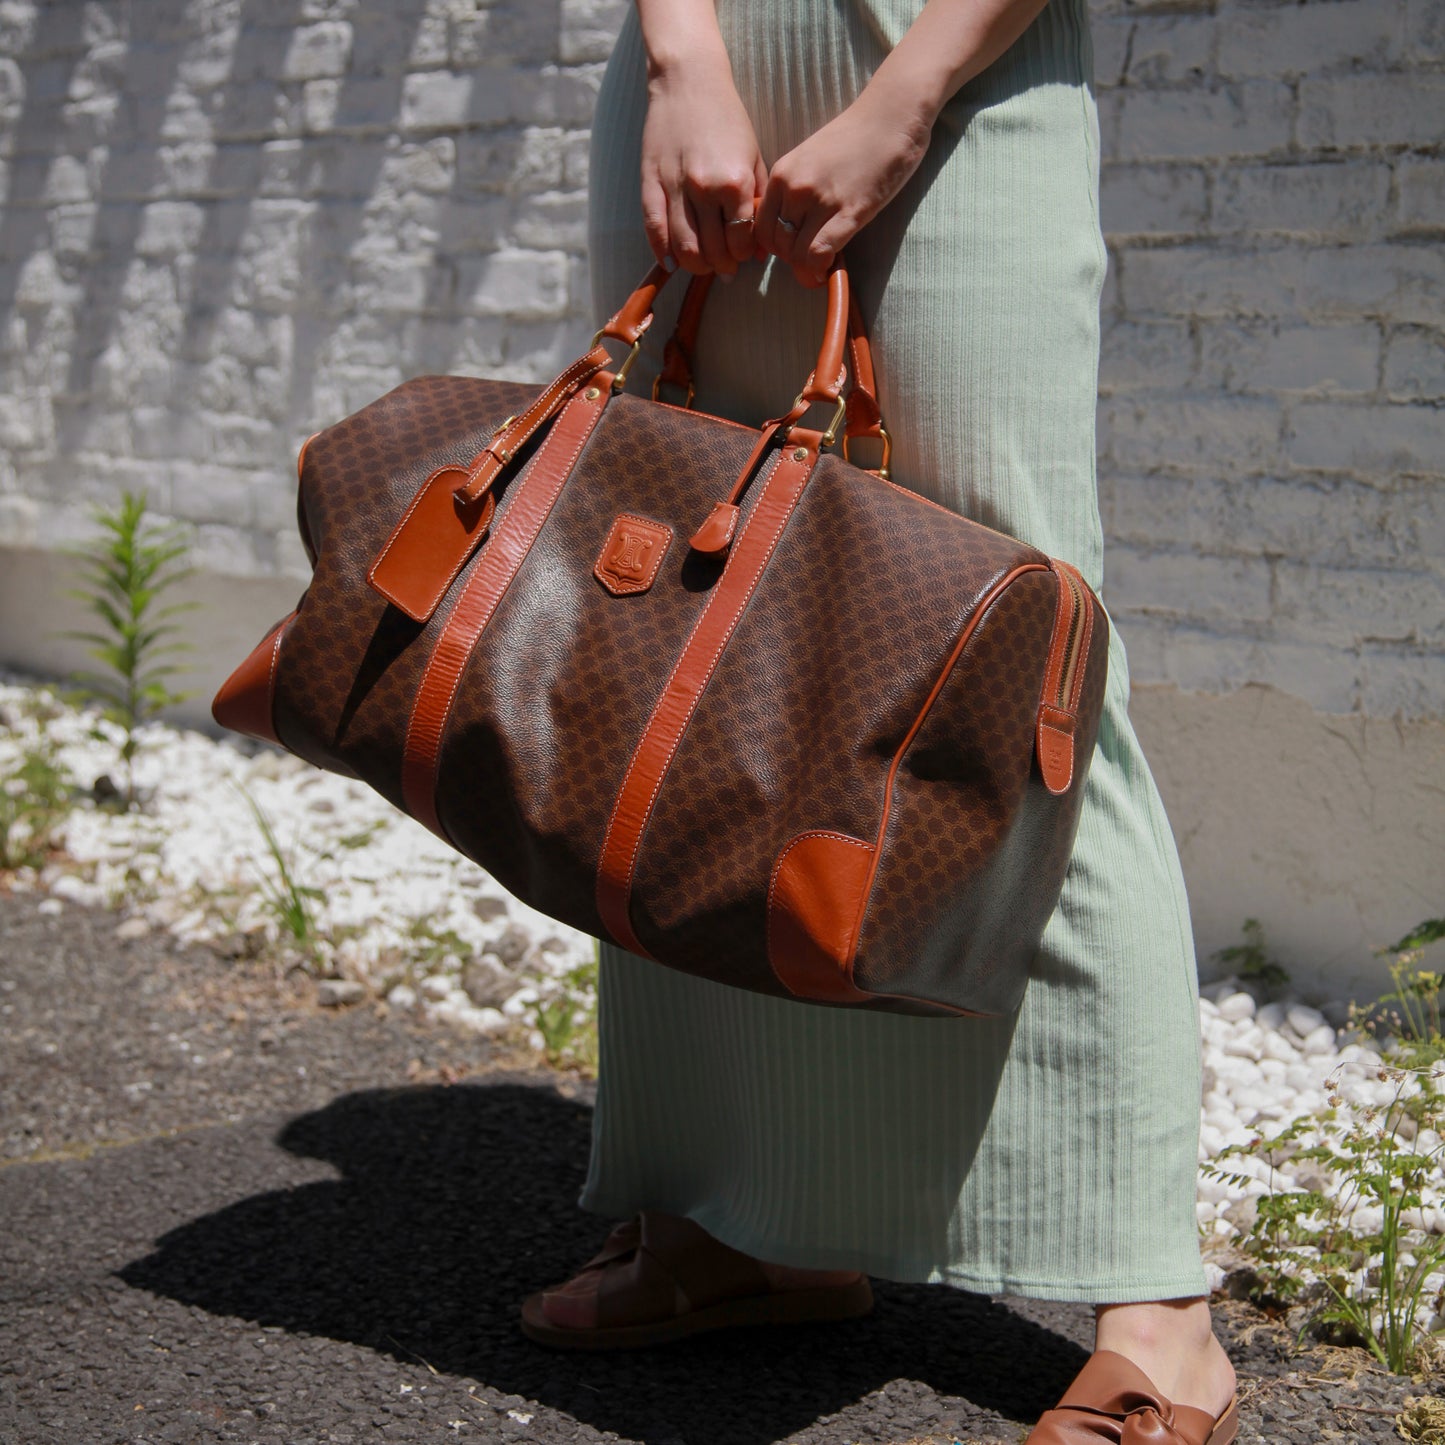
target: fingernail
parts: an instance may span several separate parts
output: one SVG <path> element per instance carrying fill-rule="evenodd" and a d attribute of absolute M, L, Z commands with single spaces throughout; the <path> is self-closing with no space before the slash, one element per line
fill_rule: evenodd
<path fill-rule="evenodd" d="M 663 258 L 662 263 L 663 269 L 670 274 L 676 270 L 677 264 L 675 259 L 670 255 Z"/>

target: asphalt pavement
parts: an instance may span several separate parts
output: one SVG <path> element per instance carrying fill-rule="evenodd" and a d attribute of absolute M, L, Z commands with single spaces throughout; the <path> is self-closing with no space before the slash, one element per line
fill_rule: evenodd
<path fill-rule="evenodd" d="M 399 1018 L 369 1003 L 339 1012 L 316 1007 L 309 982 L 150 935 L 121 941 L 119 916 L 70 906 L 42 913 L 37 897 L 0 897 L 0 1445 L 216 1442 L 626 1441 L 660 1445 L 1018 1442 L 1085 1360 L 1088 1309 L 981 1297 L 945 1288 L 880 1283 L 875 1314 L 845 1325 L 721 1334 L 640 1355 L 576 1356 L 543 1351 L 516 1330 L 517 1302 L 588 1256 L 609 1226 L 575 1208 L 587 1157 L 591 1092 L 586 1081 L 536 1068 L 487 1041 Z M 1394 1419 L 1405 1399 L 1431 1387 L 1384 1376 L 1356 1349 L 1293 1354 L 1290 1336 L 1244 1303 L 1220 1302 L 1219 1322 L 1247 1385 L 1241 1442 L 1399 1441 Z"/>

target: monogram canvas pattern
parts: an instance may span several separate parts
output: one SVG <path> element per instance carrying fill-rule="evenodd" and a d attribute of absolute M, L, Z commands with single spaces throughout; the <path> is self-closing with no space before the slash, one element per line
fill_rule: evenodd
<path fill-rule="evenodd" d="M 1016 925 L 1020 911 L 1035 911 L 1039 899 L 1056 897 L 1063 876 L 1044 877 L 1036 849 L 1021 845 L 1028 837 L 1047 838 L 1062 821 L 1062 807 L 1079 791 L 1054 798 L 1039 778 L 1028 736 L 1038 709 L 1039 686 L 1053 625 L 1059 586 L 1050 572 L 1031 572 L 1014 580 L 982 619 L 897 770 L 883 847 L 858 952 L 854 981 L 865 990 L 946 999 L 952 994 L 984 1012 L 1005 1012 L 1016 1004 L 1033 947 Z M 1035 676 L 1017 663 L 1026 656 L 1039 660 Z"/>
<path fill-rule="evenodd" d="M 616 596 L 599 586 L 591 570 L 620 511 L 654 520 L 684 539 L 727 489 L 748 458 L 756 433 L 710 418 L 688 418 L 622 392 L 610 402 L 546 526 L 464 671 L 441 758 L 438 808 L 449 835 L 505 885 L 541 909 L 595 935 L 603 933 L 593 897 L 602 839 L 625 769 L 671 665 L 721 573 L 721 564 L 698 557 L 678 540 L 667 550 L 654 585 L 645 593 Z"/>
<path fill-rule="evenodd" d="M 722 958 L 730 975 L 745 969 L 749 987 L 783 993 L 766 960 L 766 912 L 747 904 L 767 884 L 777 853 L 798 832 L 823 828 L 871 840 L 878 828 L 889 765 L 981 595 L 1014 566 L 1047 558 L 1022 544 L 885 486 L 832 456 L 825 456 L 814 473 L 760 588 L 720 663 L 673 761 L 673 774 L 687 783 L 662 789 L 639 859 L 631 915 L 641 943 L 651 951 L 705 974 Z M 970 532 L 970 547 L 959 547 L 960 527 Z M 900 572 L 915 579 L 911 587 L 898 587 Z"/>
<path fill-rule="evenodd" d="M 1011 1009 L 1068 864 L 1085 769 L 1061 798 L 1044 789 L 1033 755 L 1034 728 L 1060 590 L 1045 556 L 825 455 L 814 470 L 671 758 L 638 849 L 629 916 L 642 944 L 664 963 L 744 987 L 786 995 L 767 958 L 767 891 L 774 862 L 791 837 L 826 829 L 878 845 L 878 865 L 861 923 L 854 979 L 878 1007 L 918 1012 Z M 600 850 L 628 765 L 691 632 L 725 574 L 726 560 L 702 557 L 686 541 L 731 489 L 757 441 L 756 431 L 622 393 L 611 397 L 463 669 L 447 713 L 436 769 L 438 821 L 456 845 L 532 906 L 596 935 L 603 932 L 595 901 Z M 315 552 L 314 575 L 278 654 L 273 721 L 285 745 L 318 765 L 362 778 L 400 806 L 402 753 L 422 674 L 466 582 L 506 528 L 514 480 L 547 436 L 545 427 L 501 479 L 492 531 L 424 625 L 411 621 L 365 584 L 366 572 L 424 480 L 442 466 L 466 467 L 504 418 L 525 409 L 542 388 L 438 376 L 408 383 L 310 441 L 302 462 L 301 526 Z M 1099 609 L 1085 672 L 1078 737 L 1081 763 L 1092 752 L 1105 681 L 1108 627 Z M 742 497 L 741 536 L 762 490 L 756 481 Z M 971 625 L 970 639 L 930 704 L 946 663 Z"/>

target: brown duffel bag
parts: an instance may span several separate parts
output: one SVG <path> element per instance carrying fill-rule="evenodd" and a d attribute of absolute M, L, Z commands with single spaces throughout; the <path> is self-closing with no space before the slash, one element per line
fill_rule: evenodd
<path fill-rule="evenodd" d="M 816 368 L 790 410 L 757 430 L 622 389 L 666 273 L 656 268 L 594 340 L 592 349 L 547 387 L 456 376 L 415 378 L 308 441 L 299 462 L 301 532 L 315 572 L 295 611 L 276 626 L 216 695 L 217 721 L 367 783 L 474 860 L 532 908 L 693 975 L 784 997 L 921 1014 L 998 1013 L 1014 1010 L 1067 868 L 1103 699 L 1108 647 L 1103 607 L 1075 569 L 899 487 L 827 450 L 846 420 L 846 440 L 882 439 L 868 351 L 841 267 L 829 277 L 827 325 Z M 663 376 L 689 380 L 688 346 L 706 286 L 692 286 Z M 801 425 L 814 403 L 833 410 L 825 433 Z M 633 347 L 617 368 L 602 339 Z"/>

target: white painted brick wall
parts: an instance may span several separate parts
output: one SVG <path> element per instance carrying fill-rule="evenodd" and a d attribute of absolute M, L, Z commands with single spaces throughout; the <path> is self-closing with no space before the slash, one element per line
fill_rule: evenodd
<path fill-rule="evenodd" d="M 202 564 L 241 575 L 305 574 L 292 514 L 291 461 L 303 436 L 412 374 L 446 369 L 543 379 L 586 337 L 585 192 L 589 115 L 624 0 L 141 0 L 129 5 L 0 0 L 0 544 L 58 546 L 86 532 L 90 507 L 139 486 L 165 511 L 194 524 Z M 1130 644 L 1134 678 L 1211 691 L 1268 680 L 1328 710 L 1445 715 L 1445 0 L 1094 0 L 1105 227 L 1110 241 L 1099 435 L 1101 491 L 1109 540 L 1107 598 Z"/>
<path fill-rule="evenodd" d="M 1268 681 L 1327 710 L 1438 716 L 1445 712 L 1445 173 L 1445 3 L 1434 0 L 1172 0 L 1166 4 L 1105 0 L 1094 7 L 1103 157 L 1102 211 L 1114 275 L 1106 292 L 1099 439 L 1101 489 L 1109 543 L 1106 598 L 1130 645 L 1134 676 L 1206 691 Z"/>

